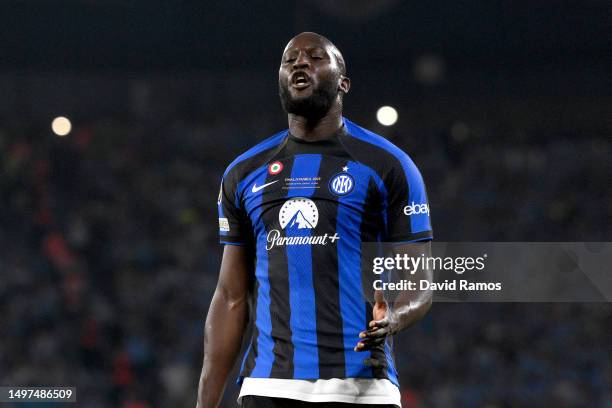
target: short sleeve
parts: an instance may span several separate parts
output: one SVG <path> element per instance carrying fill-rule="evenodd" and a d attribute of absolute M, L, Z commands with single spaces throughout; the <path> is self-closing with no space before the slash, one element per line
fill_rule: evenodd
<path fill-rule="evenodd" d="M 385 242 L 411 242 L 431 240 L 433 236 L 430 217 L 430 209 L 424 182 L 420 172 L 409 156 L 403 153 L 393 161 L 390 169 L 385 176 L 384 184 L 387 190 L 387 232 Z"/>
<path fill-rule="evenodd" d="M 249 226 L 248 218 L 245 212 L 241 207 L 236 194 L 236 185 L 230 181 L 231 177 L 225 176 L 221 182 L 219 193 L 217 200 L 219 220 L 219 231 L 220 241 L 222 244 L 243 245 L 251 241 L 252 230 Z"/>

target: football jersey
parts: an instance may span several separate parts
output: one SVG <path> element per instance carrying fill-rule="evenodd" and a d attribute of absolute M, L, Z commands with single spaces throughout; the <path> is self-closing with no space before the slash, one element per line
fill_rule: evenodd
<path fill-rule="evenodd" d="M 220 241 L 224 244 L 252 246 L 255 256 L 253 335 L 242 362 L 240 377 L 295 379 L 367 378 L 386 378 L 398 385 L 390 342 L 372 351 L 354 352 L 359 336 L 372 319 L 372 306 L 362 294 L 361 242 L 413 242 L 433 239 L 426 191 L 421 175 L 409 156 L 387 140 L 343 118 L 343 126 L 327 139 L 316 141 L 304 141 L 285 130 L 261 142 L 234 160 L 224 172 L 218 199 Z"/>

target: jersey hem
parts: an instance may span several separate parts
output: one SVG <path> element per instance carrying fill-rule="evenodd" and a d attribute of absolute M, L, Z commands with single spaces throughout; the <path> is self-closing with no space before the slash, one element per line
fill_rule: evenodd
<path fill-rule="evenodd" d="M 275 398 L 283 398 L 301 401 L 317 403 L 330 402 L 335 402 L 357 404 L 393 405 L 397 407 L 401 407 L 401 400 L 398 402 L 398 397 L 401 399 L 401 395 L 398 387 L 389 380 L 388 381 L 397 389 L 398 396 L 375 395 L 370 396 L 364 395 L 358 396 L 332 393 L 326 394 L 320 394 L 306 393 L 294 390 L 288 390 L 280 388 L 273 389 L 262 387 L 242 387 L 239 394 L 237 401 L 240 402 L 242 397 L 248 395 L 261 396 Z"/>
<path fill-rule="evenodd" d="M 231 241 L 219 240 L 220 244 L 224 245 L 228 245 L 243 246 L 246 244 L 242 242 L 235 242 Z"/>
<path fill-rule="evenodd" d="M 432 230 L 424 231 L 407 235 L 399 235 L 387 238 L 384 242 L 401 243 L 406 243 L 422 241 L 431 240 L 433 239 L 433 234 Z"/>
<path fill-rule="evenodd" d="M 243 397 L 249 395 L 276 398 L 282 398 L 314 403 L 333 402 L 356 404 L 381 405 L 392 405 L 396 407 L 401 408 L 393 398 L 367 397 L 350 398 L 339 394 L 328 394 L 324 396 L 300 393 L 296 392 L 286 392 L 282 390 L 272 391 L 262 390 L 255 392 L 249 392 L 238 397 L 237 401 L 240 402 Z"/>

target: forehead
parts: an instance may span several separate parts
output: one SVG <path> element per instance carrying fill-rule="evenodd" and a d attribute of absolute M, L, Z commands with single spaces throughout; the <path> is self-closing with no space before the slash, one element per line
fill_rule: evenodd
<path fill-rule="evenodd" d="M 284 53 L 294 50 L 305 49 L 320 48 L 327 51 L 329 46 L 328 42 L 324 39 L 318 36 L 314 35 L 301 35 L 291 39 L 285 48 Z"/>

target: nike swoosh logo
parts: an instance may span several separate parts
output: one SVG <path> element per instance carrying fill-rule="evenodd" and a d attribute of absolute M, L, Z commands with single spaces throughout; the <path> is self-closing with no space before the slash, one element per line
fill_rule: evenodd
<path fill-rule="evenodd" d="M 279 181 L 280 180 L 276 180 L 262 185 L 261 186 L 257 186 L 256 182 L 252 187 L 252 193 L 256 193 L 261 190 L 270 185 L 275 183 Z"/>

